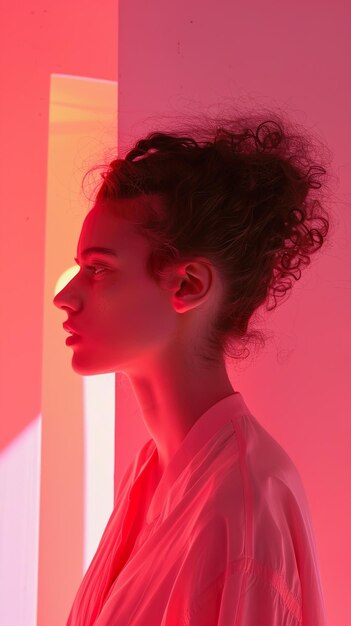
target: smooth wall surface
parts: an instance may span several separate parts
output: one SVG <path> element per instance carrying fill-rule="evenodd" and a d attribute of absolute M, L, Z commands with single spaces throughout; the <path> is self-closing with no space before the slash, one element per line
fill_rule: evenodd
<path fill-rule="evenodd" d="M 318 1 L 286 3 L 276 1 L 220 2 L 195 0 L 166 3 L 159 0 L 121 0 L 119 14 L 119 104 L 118 125 L 120 154 L 131 142 L 158 127 L 158 116 L 201 111 L 212 105 L 215 113 L 223 101 L 227 108 L 230 100 L 273 107 L 275 103 L 301 123 L 316 131 L 334 153 L 336 172 L 340 179 L 339 224 L 336 229 L 334 247 L 313 260 L 312 266 L 294 287 L 292 297 L 268 318 L 267 327 L 273 331 L 273 339 L 259 355 L 236 368 L 228 364 L 230 377 L 235 389 L 242 392 L 248 405 L 262 423 L 291 455 L 301 474 L 311 506 L 330 623 L 345 626 L 351 623 L 351 609 L 347 599 L 351 582 L 350 567 L 350 443 L 351 439 L 349 377 L 351 292 L 350 223 L 350 182 L 351 166 L 349 146 L 351 87 L 347 69 L 351 51 L 349 31 L 350 9 L 346 2 Z M 119 475 L 140 443 L 150 437 L 145 428 L 143 437 L 137 407 L 130 413 L 126 432 L 122 402 L 116 386 L 116 462 Z M 132 442 L 129 448 L 124 446 L 125 436 Z M 167 127 L 167 119 L 162 120 L 163 129 Z"/>

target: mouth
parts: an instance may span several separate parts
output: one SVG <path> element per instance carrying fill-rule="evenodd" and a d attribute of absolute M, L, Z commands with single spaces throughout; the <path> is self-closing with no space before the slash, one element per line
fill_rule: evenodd
<path fill-rule="evenodd" d="M 69 326 L 64 323 L 63 326 L 64 330 L 68 333 L 74 335 L 79 336 L 78 333 L 77 333 Z"/>
<path fill-rule="evenodd" d="M 65 345 L 70 345 L 70 344 L 75 342 L 81 339 L 80 336 L 74 333 L 70 332 L 69 336 L 67 337 L 65 343 L 67 344 Z"/>

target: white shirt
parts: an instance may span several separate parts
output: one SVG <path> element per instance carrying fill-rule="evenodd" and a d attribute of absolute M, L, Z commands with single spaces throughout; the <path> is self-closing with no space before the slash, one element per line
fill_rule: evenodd
<path fill-rule="evenodd" d="M 156 488 L 153 478 L 158 457 L 154 440 L 150 439 L 142 446 L 124 474 L 115 496 L 115 505 L 95 555 L 80 585 L 67 622 L 67 626 L 248 626 L 328 626 L 321 583 L 318 559 L 308 503 L 299 473 L 290 457 L 250 412 L 241 394 L 236 392 L 214 404 L 195 422 L 171 460 Z"/>

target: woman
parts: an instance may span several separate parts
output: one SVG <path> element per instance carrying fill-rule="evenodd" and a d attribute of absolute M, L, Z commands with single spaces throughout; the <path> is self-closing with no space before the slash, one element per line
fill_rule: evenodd
<path fill-rule="evenodd" d="M 326 626 L 326 618 L 316 549 L 306 494 L 294 462 L 253 416 L 239 391 L 235 391 L 226 371 L 225 357 L 239 359 L 248 355 L 247 343 L 258 340 L 263 346 L 264 334 L 251 328 L 261 306 L 270 311 L 300 277 L 302 269 L 324 242 L 331 225 L 322 205 L 320 176 L 327 174 L 324 166 L 312 164 L 314 141 L 280 116 L 270 114 L 270 119 L 257 115 L 193 126 L 191 136 L 181 132 L 155 132 L 138 141 L 125 157 L 113 160 L 104 173 L 93 207 L 84 220 L 77 248 L 78 273 L 56 296 L 53 303 L 68 312 L 67 329 L 74 332 L 72 368 L 81 375 L 123 371 L 130 379 L 151 439 L 141 448 L 123 476 L 115 496 L 115 505 L 96 553 L 82 581 L 68 619 L 67 626 L 181 626 Z"/>

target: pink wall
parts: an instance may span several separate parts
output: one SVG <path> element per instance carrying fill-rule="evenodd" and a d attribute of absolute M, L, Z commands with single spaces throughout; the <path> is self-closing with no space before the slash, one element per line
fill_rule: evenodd
<path fill-rule="evenodd" d="M 209 2 L 182 0 L 172 3 L 157 0 L 128 2 L 120 2 L 119 21 L 119 147 L 122 152 L 130 142 L 156 126 L 158 115 L 195 111 L 237 98 L 237 105 L 245 95 L 263 106 L 280 106 L 297 120 L 318 132 L 334 153 L 336 172 L 340 178 L 339 224 L 336 230 L 334 247 L 321 255 L 293 290 L 295 295 L 268 319 L 268 326 L 274 333 L 274 340 L 257 359 L 229 371 L 234 387 L 242 392 L 251 409 L 294 459 L 301 473 L 311 505 L 330 623 L 345 626 L 351 623 L 351 609 L 347 601 L 350 583 L 350 499 L 344 495 L 350 492 L 350 465 L 351 405 L 349 393 L 350 317 L 350 187 L 349 112 L 351 108 L 351 83 L 347 78 L 351 46 L 349 31 L 350 11 L 347 3 L 334 3 L 330 0 L 288 3 L 275 1 Z M 116 465 L 119 475 L 140 444 L 149 436 L 127 389 L 125 402 L 117 388 Z M 128 433 L 123 417 L 126 402 L 132 402 Z M 131 445 L 127 449 L 123 442 L 128 435 Z"/>

